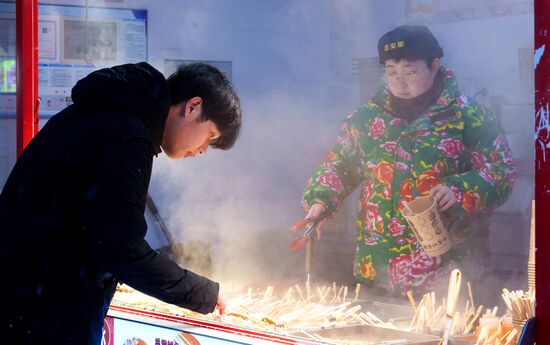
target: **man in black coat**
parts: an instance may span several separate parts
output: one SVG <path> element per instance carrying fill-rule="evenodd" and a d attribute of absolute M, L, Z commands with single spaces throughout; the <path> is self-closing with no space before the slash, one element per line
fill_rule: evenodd
<path fill-rule="evenodd" d="M 3 300 L 0 310 L 0 340 L 17 344 L 100 344 L 103 322 L 117 283 L 122 282 L 156 298 L 200 313 L 223 312 L 225 305 L 217 283 L 184 269 L 152 249 L 144 239 L 147 227 L 144 217 L 145 201 L 151 174 L 153 157 L 163 151 L 171 158 L 191 157 L 205 152 L 209 146 L 226 150 L 232 147 L 239 133 L 241 118 L 239 99 L 227 78 L 215 68 L 200 63 L 181 68 L 166 80 L 162 74 L 145 62 L 97 70 L 78 82 L 72 91 L 73 104 L 51 118 L 21 154 L 0 195 L 0 294 Z"/>

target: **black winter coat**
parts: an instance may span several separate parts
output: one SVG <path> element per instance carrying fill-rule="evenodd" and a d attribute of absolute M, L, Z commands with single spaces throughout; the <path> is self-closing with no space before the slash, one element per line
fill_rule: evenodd
<path fill-rule="evenodd" d="M 74 104 L 52 117 L 22 153 L 8 179 L 0 196 L 0 292 L 3 302 L 0 306 L 0 340 L 12 339 L 18 344 L 99 344 L 105 315 L 117 282 L 123 282 L 145 293 L 170 303 L 203 313 L 213 312 L 217 299 L 219 284 L 184 269 L 153 250 L 144 239 L 147 227 L 144 217 L 146 195 L 151 174 L 153 156 L 159 153 L 162 135 L 170 103 L 168 84 L 162 74 L 146 63 L 112 67 L 94 72 L 77 83 L 71 92 Z"/>

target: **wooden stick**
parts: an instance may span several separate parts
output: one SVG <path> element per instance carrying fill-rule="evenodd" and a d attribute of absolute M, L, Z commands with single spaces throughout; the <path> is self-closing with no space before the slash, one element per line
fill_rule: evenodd
<path fill-rule="evenodd" d="M 298 292 L 299 296 L 301 300 L 304 300 L 304 296 L 300 287 L 297 283 L 295 286 L 295 287 Z"/>
<path fill-rule="evenodd" d="M 510 333 L 506 338 L 506 344 L 507 344 L 513 339 L 514 339 L 517 333 L 518 332 L 516 328 L 514 328 L 514 329 L 510 331 Z"/>
<path fill-rule="evenodd" d="M 463 333 L 464 334 L 468 334 L 479 317 L 480 316 L 483 305 L 480 305 L 477 310 L 473 317 L 467 325 Z"/>
<path fill-rule="evenodd" d="M 475 309 L 475 306 L 473 297 L 472 290 L 470 282 L 467 282 L 467 286 L 468 290 L 469 300 L 472 307 L 473 308 Z"/>
<path fill-rule="evenodd" d="M 356 284 L 355 293 L 355 297 L 354 302 L 357 302 L 358 296 L 361 288 L 361 284 L 359 283 Z"/>
<path fill-rule="evenodd" d="M 423 304 L 425 300 L 425 295 L 424 295 L 421 300 L 416 309 L 416 312 L 411 321 L 409 328 L 411 328 L 415 327 L 415 323 L 417 323 L 419 316 L 419 312 L 420 308 Z"/>
<path fill-rule="evenodd" d="M 343 298 L 343 302 L 346 302 L 346 300 L 348 292 L 348 287 L 346 286 L 344 287 Z"/>
<path fill-rule="evenodd" d="M 268 286 L 265 291 L 263 299 L 266 300 L 271 298 L 273 293 L 273 288 L 272 286 Z"/>
<path fill-rule="evenodd" d="M 412 307 L 414 311 L 416 317 L 418 317 L 418 313 L 416 305 L 416 302 L 412 293 L 412 291 L 407 291 L 407 296 Z"/>
<path fill-rule="evenodd" d="M 328 296 L 329 292 L 330 294 L 331 288 L 329 286 L 325 286 L 325 291 L 323 293 L 323 298 L 324 302 L 325 300 Z"/>
<path fill-rule="evenodd" d="M 521 319 L 525 318 L 526 312 L 521 298 L 516 295 L 514 295 L 514 301 L 517 306 L 519 310 L 519 319 Z"/>
<path fill-rule="evenodd" d="M 512 312 L 513 310 L 512 304 L 510 299 L 507 293 L 506 293 L 501 294 L 501 295 L 509 311 Z M 507 289 L 502 289 L 505 290 Z"/>
<path fill-rule="evenodd" d="M 361 305 L 357 305 L 351 308 L 346 311 L 346 314 L 352 314 L 352 313 L 354 314 L 361 309 Z"/>
<path fill-rule="evenodd" d="M 498 331 L 494 331 L 492 335 L 488 337 L 486 341 L 485 340 L 484 345 L 492 345 L 495 341 L 498 335 Z"/>
<path fill-rule="evenodd" d="M 342 291 L 344 286 L 342 285 L 338 291 L 336 298 L 336 302 L 340 302 L 340 295 Z"/>
<path fill-rule="evenodd" d="M 384 322 L 377 317 L 369 311 L 367 311 L 366 314 L 378 323 L 383 324 L 385 324 L 385 322 Z"/>
<path fill-rule="evenodd" d="M 501 343 L 504 342 L 507 337 L 512 331 L 513 330 L 508 330 L 504 335 L 499 338 L 499 342 Z"/>
<path fill-rule="evenodd" d="M 416 309 L 417 309 L 418 315 L 419 316 L 414 315 L 413 320 L 412 319 L 410 327 L 413 327 L 413 325 L 418 324 L 420 317 L 420 311 L 421 307 L 424 307 L 425 309 L 426 302 L 428 298 L 428 294 L 424 294 L 422 298 Z M 424 312 L 425 314 L 425 311 Z"/>
<path fill-rule="evenodd" d="M 435 315 L 435 292 L 431 291 L 433 292 L 430 292 L 430 298 L 431 296 L 430 300 L 432 308 L 431 311 L 432 311 L 432 315 Z"/>
<path fill-rule="evenodd" d="M 484 344 L 486 339 L 487 339 L 488 331 L 489 331 L 488 327 L 484 326 L 483 326 L 480 331 L 480 333 L 476 342 L 475 345 L 479 345 Z M 481 342 L 483 339 L 483 343 Z"/>
<path fill-rule="evenodd" d="M 316 292 L 319 298 L 319 303 L 323 303 L 323 293 L 320 287 L 318 285 L 316 288 Z"/>

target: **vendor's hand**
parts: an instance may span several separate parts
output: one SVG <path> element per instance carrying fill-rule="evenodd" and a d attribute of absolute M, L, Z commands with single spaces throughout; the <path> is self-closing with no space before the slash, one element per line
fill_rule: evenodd
<path fill-rule="evenodd" d="M 216 305 L 214 311 L 218 310 L 219 314 L 222 315 L 225 313 L 226 305 L 226 300 L 221 290 L 218 292 L 218 296 Z"/>
<path fill-rule="evenodd" d="M 444 211 L 448 209 L 454 205 L 458 201 L 455 194 L 450 187 L 443 185 L 437 185 L 431 189 L 429 195 L 437 200 L 440 211 Z"/>
<path fill-rule="evenodd" d="M 325 206 L 319 203 L 314 203 L 316 204 L 312 205 L 307 214 L 305 218 L 314 221 L 322 217 L 324 212 L 326 211 Z M 317 233 L 317 239 L 319 240 L 321 239 L 322 229 L 325 223 L 326 223 L 326 219 L 321 219 L 317 224 L 316 229 L 315 229 Z"/>

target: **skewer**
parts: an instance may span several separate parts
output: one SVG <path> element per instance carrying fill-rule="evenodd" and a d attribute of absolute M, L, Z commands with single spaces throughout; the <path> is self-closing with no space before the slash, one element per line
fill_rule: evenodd
<path fill-rule="evenodd" d="M 300 287 L 297 283 L 295 286 L 295 287 L 298 292 L 299 296 L 301 300 L 304 300 L 304 296 Z"/>
<path fill-rule="evenodd" d="M 485 340 L 484 345 L 490 345 L 494 344 L 495 341 L 499 333 L 498 330 L 494 332 L 493 333 L 493 334 L 487 337 L 486 342 Z"/>
<path fill-rule="evenodd" d="M 294 300 L 294 293 L 295 289 L 292 287 L 290 287 L 289 290 L 289 294 L 288 299 L 290 300 Z"/>
<path fill-rule="evenodd" d="M 483 308 L 483 305 L 480 305 L 477 310 L 473 317 L 467 325 L 463 333 L 464 334 L 468 334 L 471 330 L 475 322 L 476 322 L 480 315 Z"/>
<path fill-rule="evenodd" d="M 476 342 L 475 345 L 480 345 L 485 344 L 485 342 L 487 338 L 489 329 L 485 326 L 481 328 L 480 333 Z M 484 340 L 483 341 L 483 342 L 480 341 Z"/>
<path fill-rule="evenodd" d="M 424 294 L 421 300 L 416 309 L 416 311 L 415 315 L 411 321 L 409 328 L 413 328 L 413 326 L 415 330 L 417 327 L 418 326 L 414 326 L 418 324 L 420 317 L 420 311 L 421 307 L 425 304 L 426 296 Z"/>
<path fill-rule="evenodd" d="M 475 306 L 473 297 L 472 290 L 470 282 L 467 282 L 467 286 L 468 290 L 469 300 L 472 307 L 473 308 L 475 309 Z"/>
<path fill-rule="evenodd" d="M 346 285 L 344 288 L 343 296 L 342 300 L 344 301 L 342 302 L 345 302 L 347 297 L 348 292 L 348 288 Z"/>
<path fill-rule="evenodd" d="M 364 325 L 369 325 L 369 323 L 363 318 L 359 315 L 355 313 L 351 313 L 350 315 L 360 323 Z"/>
<path fill-rule="evenodd" d="M 435 298 L 435 292 L 432 291 L 430 294 L 431 300 L 430 299 L 431 305 L 431 307 L 432 315 L 436 314 L 435 313 L 435 303 L 436 299 Z"/>
<path fill-rule="evenodd" d="M 361 288 L 361 284 L 359 283 L 356 284 L 355 293 L 355 297 L 354 302 L 357 302 L 358 296 Z"/>
<path fill-rule="evenodd" d="M 498 341 L 501 343 L 504 342 L 507 337 L 512 331 L 513 330 L 508 330 L 504 335 L 500 337 Z"/>
<path fill-rule="evenodd" d="M 344 286 L 342 285 L 338 291 L 338 293 L 337 293 L 335 302 L 340 302 L 340 295 L 342 291 Z"/>
<path fill-rule="evenodd" d="M 325 286 L 325 288 L 323 294 L 323 300 L 324 302 L 330 292 L 331 290 L 332 289 L 328 286 Z"/>
<path fill-rule="evenodd" d="M 507 344 L 514 339 L 517 333 L 518 332 L 516 328 L 515 328 L 513 329 L 512 329 L 508 335 L 505 340 L 506 340 L 506 344 Z"/>
<path fill-rule="evenodd" d="M 316 288 L 316 292 L 319 297 L 319 303 L 323 304 L 323 292 L 321 288 L 317 286 Z"/>
<path fill-rule="evenodd" d="M 464 311 L 464 316 L 466 317 L 469 312 L 470 308 L 470 304 L 469 306 L 470 301 L 468 300 L 467 299 L 466 304 Z"/>
<path fill-rule="evenodd" d="M 270 299 L 272 297 L 273 293 L 273 288 L 272 286 L 268 286 L 265 291 L 263 299 L 266 300 Z"/>
<path fill-rule="evenodd" d="M 407 296 L 412 307 L 414 311 L 416 317 L 418 317 L 418 311 L 416 305 L 416 301 L 414 299 L 414 295 L 413 297 L 412 291 L 407 291 Z"/>

